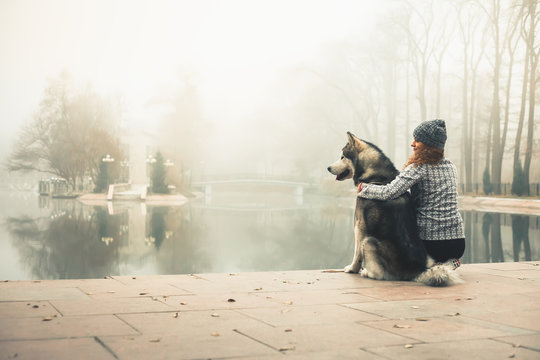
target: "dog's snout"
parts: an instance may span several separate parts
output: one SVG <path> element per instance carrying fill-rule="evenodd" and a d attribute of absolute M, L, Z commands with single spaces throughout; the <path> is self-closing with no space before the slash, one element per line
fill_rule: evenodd
<path fill-rule="evenodd" d="M 331 166 L 328 166 L 327 169 L 330 173 L 331 171 Z"/>

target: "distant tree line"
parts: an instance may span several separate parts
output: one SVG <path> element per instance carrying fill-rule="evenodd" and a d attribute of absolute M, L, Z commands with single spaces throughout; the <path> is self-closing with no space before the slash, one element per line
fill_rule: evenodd
<path fill-rule="evenodd" d="M 536 0 L 402 0 L 392 3 L 398 5 L 379 19 L 374 32 L 368 40 L 349 39 L 327 48 L 327 62 L 304 70 L 318 81 L 311 92 L 305 94 L 317 108 L 317 114 L 311 117 L 310 126 L 314 126 L 317 117 L 326 122 L 326 135 L 333 130 L 329 119 L 333 119 L 334 126 L 341 129 L 348 119 L 361 129 L 363 136 L 380 144 L 391 158 L 408 153 L 412 129 L 421 121 L 437 117 L 444 118 L 453 134 L 446 146 L 451 149 L 459 140 L 460 170 L 466 193 L 473 191 L 473 184 L 483 182 L 485 193 L 501 194 L 501 179 L 504 168 L 513 169 L 512 193 L 528 196 L 532 160 L 535 141 L 535 108 L 539 103 L 537 82 L 540 77 L 538 62 L 540 54 L 539 30 L 540 10 Z M 511 152 L 514 156 L 505 160 L 503 155 Z M 506 167 L 502 161 L 512 161 Z M 397 147 L 404 143 L 403 151 Z"/>

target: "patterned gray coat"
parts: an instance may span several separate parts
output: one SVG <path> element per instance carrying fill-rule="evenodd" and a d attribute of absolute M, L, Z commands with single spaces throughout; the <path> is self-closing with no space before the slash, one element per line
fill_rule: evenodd
<path fill-rule="evenodd" d="M 425 164 L 416 166 L 412 164 L 406 168 L 390 183 L 386 185 L 362 184 L 361 190 L 358 196 L 369 199 L 387 200 L 396 198 L 410 190 L 416 208 L 417 224 L 421 240 L 446 240 L 464 238 L 463 220 L 458 210 L 457 195 L 457 170 L 454 164 L 448 159 L 443 159 L 439 164 Z"/>

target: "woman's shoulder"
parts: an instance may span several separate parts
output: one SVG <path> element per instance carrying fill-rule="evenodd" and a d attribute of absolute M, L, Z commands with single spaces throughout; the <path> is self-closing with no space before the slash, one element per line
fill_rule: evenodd
<path fill-rule="evenodd" d="M 404 168 L 404 169 L 402 172 L 402 174 L 421 174 L 426 172 L 427 168 L 426 164 L 411 164 Z"/>
<path fill-rule="evenodd" d="M 441 166 L 449 167 L 454 168 L 456 167 L 454 163 L 450 160 L 444 157 L 440 163 Z"/>
<path fill-rule="evenodd" d="M 446 158 L 445 158 L 436 164 L 427 165 L 429 166 L 429 172 L 439 173 L 452 174 L 457 172 L 457 169 L 454 163 L 450 160 Z"/>

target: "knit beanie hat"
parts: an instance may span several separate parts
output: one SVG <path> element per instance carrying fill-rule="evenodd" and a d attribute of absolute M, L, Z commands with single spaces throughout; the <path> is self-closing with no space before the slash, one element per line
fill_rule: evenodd
<path fill-rule="evenodd" d="M 446 132 L 445 121 L 440 119 L 436 119 L 434 120 L 429 120 L 423 122 L 414 129 L 413 134 L 415 140 L 423 143 L 427 146 L 440 149 L 444 149 L 445 144 L 447 137 Z"/>

